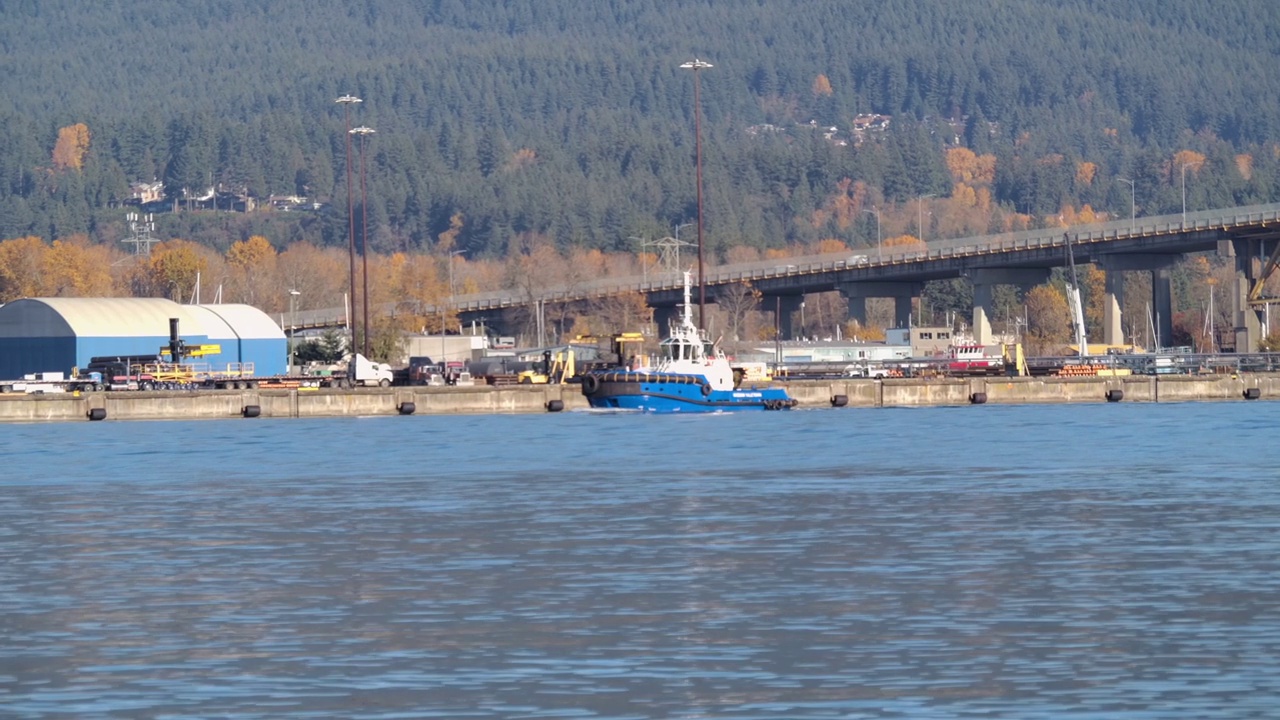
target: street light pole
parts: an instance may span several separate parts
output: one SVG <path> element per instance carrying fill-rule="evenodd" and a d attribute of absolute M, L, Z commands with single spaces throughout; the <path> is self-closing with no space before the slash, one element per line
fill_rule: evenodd
<path fill-rule="evenodd" d="M 924 199 L 931 198 L 935 196 L 934 194 L 927 194 L 918 197 L 918 230 L 920 234 L 919 238 L 921 242 L 925 242 L 925 235 L 923 223 L 923 203 Z"/>
<path fill-rule="evenodd" d="M 369 297 L 367 255 L 367 203 L 365 163 L 365 144 L 366 136 L 375 133 L 374 129 L 362 126 L 351 130 L 349 134 L 357 134 L 360 138 L 360 177 L 362 204 L 362 236 L 361 247 L 362 269 L 362 293 L 364 341 L 363 346 L 366 358 L 370 356 L 370 336 Z"/>
<path fill-rule="evenodd" d="M 301 293 L 295 289 L 289 289 L 290 301 L 290 313 L 289 354 L 289 360 L 287 372 L 293 374 L 295 346 L 296 318 L 296 299 Z"/>
<path fill-rule="evenodd" d="M 1134 235 L 1136 225 L 1135 221 L 1136 213 L 1136 206 L 1135 183 L 1133 180 L 1124 178 L 1117 178 L 1118 181 L 1127 183 L 1131 189 L 1131 228 L 1130 233 Z"/>
<path fill-rule="evenodd" d="M 870 210 L 863 210 L 864 213 L 871 214 L 876 218 L 877 226 L 877 262 L 881 261 L 882 257 L 881 246 L 881 216 L 878 207 Z"/>
<path fill-rule="evenodd" d="M 1185 230 L 1186 216 L 1186 170 L 1188 166 L 1188 163 L 1183 163 L 1180 168 L 1181 174 L 1182 198 L 1182 225 Z"/>
<path fill-rule="evenodd" d="M 698 251 L 699 267 L 699 327 L 705 330 L 705 273 L 704 264 L 702 178 L 700 128 L 700 70 L 712 68 L 713 64 L 696 59 L 679 65 L 683 69 L 692 69 L 694 74 L 695 106 L 695 135 L 697 214 Z"/>
<path fill-rule="evenodd" d="M 350 109 L 352 105 L 361 103 L 362 99 L 349 94 L 336 98 L 335 103 L 343 105 L 346 124 L 346 180 L 348 200 L 347 206 L 349 225 L 348 241 L 349 261 L 349 286 L 350 320 L 351 340 L 349 346 L 350 352 L 354 353 L 357 333 L 354 308 L 356 284 L 355 277 L 355 252 L 352 179 L 351 166 L 351 136 Z"/>

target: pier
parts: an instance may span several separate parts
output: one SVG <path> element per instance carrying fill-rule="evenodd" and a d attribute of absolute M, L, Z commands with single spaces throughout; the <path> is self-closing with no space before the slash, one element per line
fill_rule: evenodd
<path fill-rule="evenodd" d="M 356 389 L 275 389 L 190 391 L 56 393 L 40 395 L 0 394 L 0 422 L 296 418 L 414 415 L 550 413 L 589 409 L 577 384 L 532 386 L 406 387 Z M 1129 403 L 1158 403 L 1204 401 L 1246 401 L 1280 399 L 1280 373 L 1243 373 L 1203 375 L 1137 375 L 1114 377 L 997 377 L 797 380 L 785 384 L 800 409 L 833 409 L 982 405 L 988 404 Z"/>

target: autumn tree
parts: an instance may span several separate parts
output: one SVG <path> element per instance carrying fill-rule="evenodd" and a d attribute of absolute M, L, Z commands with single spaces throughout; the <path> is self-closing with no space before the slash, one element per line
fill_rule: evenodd
<path fill-rule="evenodd" d="M 334 307 L 344 306 L 347 278 L 347 257 L 345 248 L 319 248 L 308 242 L 294 242 L 277 256 L 276 266 L 281 289 L 298 291 L 296 309 Z"/>
<path fill-rule="evenodd" d="M 833 90 L 829 78 L 824 74 L 818 74 L 815 78 L 812 84 L 812 91 L 815 96 L 829 96 L 833 95 Z"/>
<path fill-rule="evenodd" d="M 1026 293 L 1025 302 L 1027 314 L 1027 325 L 1026 336 L 1028 352 L 1034 355 L 1059 354 L 1070 341 L 1071 325 L 1070 311 L 1066 298 L 1058 288 L 1048 284 L 1036 286 Z"/>
<path fill-rule="evenodd" d="M 105 297 L 113 295 L 115 289 L 110 270 L 112 262 L 108 249 L 102 246 L 90 244 L 87 235 L 79 235 L 63 240 L 55 240 L 45 255 L 45 268 L 43 294 L 47 296 L 68 297 Z"/>
<path fill-rule="evenodd" d="M 58 169 L 79 171 L 83 168 L 85 156 L 89 148 L 90 142 L 90 133 L 88 127 L 82 123 L 60 128 L 52 156 L 53 166 Z"/>
<path fill-rule="evenodd" d="M 898 254 L 918 252 L 924 252 L 928 249 L 926 243 L 913 235 L 906 234 L 889 238 L 883 240 L 882 245 L 886 254 Z"/>
<path fill-rule="evenodd" d="M 255 234 L 246 240 L 233 243 L 226 252 L 226 261 L 230 275 L 230 296 L 248 304 L 273 310 L 281 308 L 282 303 L 287 304 L 287 288 L 282 290 L 279 286 L 276 273 L 277 251 L 265 237 Z"/>
<path fill-rule="evenodd" d="M 592 303 L 591 312 L 592 319 L 588 319 L 588 327 L 584 329 L 575 323 L 575 331 L 584 334 L 602 335 L 606 334 L 611 335 L 622 332 L 639 332 L 653 323 L 653 310 L 648 304 L 646 296 L 639 292 L 625 292 L 601 297 Z"/>
<path fill-rule="evenodd" d="M 24 297 L 38 297 L 42 295 L 45 284 L 45 257 L 49 248 L 41 238 L 33 236 L 24 237 L 0 242 L 0 300 L 5 302 Z"/>
<path fill-rule="evenodd" d="M 206 250 L 195 243 L 183 240 L 171 240 L 155 246 L 149 259 L 136 279 L 135 295 L 142 297 L 165 297 L 178 302 L 183 302 L 193 295 L 193 290 L 199 278 L 209 267 L 208 259 L 203 254 Z"/>

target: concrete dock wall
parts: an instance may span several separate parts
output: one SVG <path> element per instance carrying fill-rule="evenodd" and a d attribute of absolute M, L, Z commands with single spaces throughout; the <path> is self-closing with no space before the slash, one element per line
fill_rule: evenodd
<path fill-rule="evenodd" d="M 140 419 L 205 419 L 246 417 L 246 408 L 256 408 L 259 418 L 395 415 L 409 402 L 417 414 L 490 414 L 547 412 L 556 400 L 564 411 L 587 408 L 587 404 L 576 385 L 552 386 L 401 387 L 346 390 L 282 390 L 131 392 L 32 395 L 0 394 L 0 422 L 85 421 L 95 409 L 109 420 Z M 1280 399 L 1280 375 L 1215 375 L 1211 376 L 1136 376 L 1113 378 L 964 378 L 850 379 L 790 382 L 787 387 L 801 408 L 832 407 L 834 399 L 841 395 L 847 407 L 906 407 L 964 405 L 980 400 L 988 404 L 1036 404 L 1108 402 L 1108 392 L 1121 391 L 1121 402 L 1245 401 L 1247 392 L 1255 391 L 1259 400 Z"/>

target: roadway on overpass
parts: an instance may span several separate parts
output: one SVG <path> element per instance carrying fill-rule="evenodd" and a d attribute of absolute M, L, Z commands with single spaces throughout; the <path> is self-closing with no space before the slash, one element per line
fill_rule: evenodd
<path fill-rule="evenodd" d="M 1249 285 L 1258 279 L 1267 241 L 1280 239 L 1280 203 L 1122 220 L 1063 228 L 1050 228 L 929 242 L 926 249 L 907 251 L 870 248 L 841 253 L 709 267 L 705 272 L 707 299 L 712 303 L 716 293 L 745 280 L 767 297 L 799 299 L 807 294 L 839 290 L 851 298 L 880 297 L 911 298 L 924 282 L 957 277 L 973 277 L 976 285 L 1005 282 L 1027 286 L 1041 283 L 1051 268 L 1065 266 L 1069 244 L 1077 263 L 1096 263 L 1105 269 L 1159 271 L 1187 253 L 1210 251 L 1236 256 L 1242 284 Z M 449 306 L 464 318 L 497 320 L 501 311 L 512 308 L 587 301 L 640 292 L 658 312 L 675 308 L 682 300 L 682 279 L 678 272 L 664 275 L 596 280 L 543 289 L 535 295 L 513 291 L 498 291 L 457 296 Z M 345 326 L 345 313 L 341 307 L 282 316 L 289 326 L 301 328 Z M 436 307 L 426 307 L 424 313 L 439 312 Z M 761 309 L 772 309 L 767 300 Z M 1250 324 L 1242 318 L 1238 325 Z"/>

